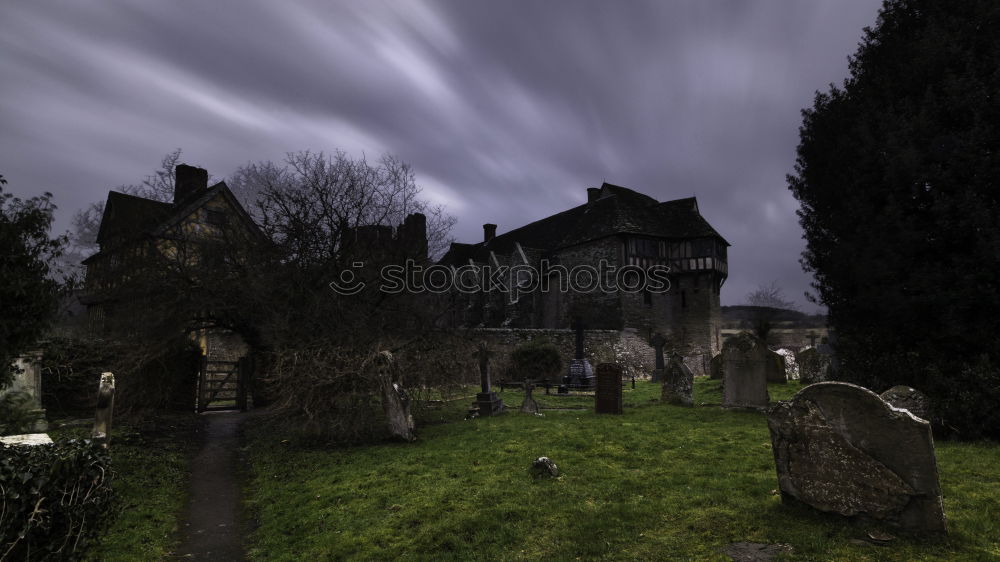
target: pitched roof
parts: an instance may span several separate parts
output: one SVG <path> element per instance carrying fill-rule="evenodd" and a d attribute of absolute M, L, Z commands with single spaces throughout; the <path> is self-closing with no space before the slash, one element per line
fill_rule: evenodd
<path fill-rule="evenodd" d="M 199 189 L 176 203 L 163 202 L 114 191 L 109 192 L 97 238 L 102 250 L 86 258 L 82 263 L 86 264 L 121 244 L 133 241 L 144 236 L 163 236 L 171 226 L 179 223 L 211 199 L 220 194 L 226 198 L 250 231 L 259 235 L 264 236 L 224 182 L 220 182 L 210 187 Z"/>
<path fill-rule="evenodd" d="M 151 233 L 173 210 L 174 206 L 170 203 L 158 201 L 114 191 L 110 191 L 108 196 L 97 237 L 97 242 L 104 243 L 111 241 L 115 238 L 122 237 L 132 238 L 139 235 Z"/>
<path fill-rule="evenodd" d="M 479 262 L 486 261 L 491 250 L 500 254 L 508 254 L 514 250 L 515 242 L 526 248 L 552 251 L 617 234 L 632 234 L 674 239 L 714 237 L 729 245 L 725 240 L 700 214 L 694 197 L 662 202 L 658 202 L 653 198 L 621 186 L 603 183 L 595 200 L 499 235 L 489 242 L 473 244 L 454 244 L 442 259 L 442 263 L 456 264 L 467 263 L 469 259 Z"/>

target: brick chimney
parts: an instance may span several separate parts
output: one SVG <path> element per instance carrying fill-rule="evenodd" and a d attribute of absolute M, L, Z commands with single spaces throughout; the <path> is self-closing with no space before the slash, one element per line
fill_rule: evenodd
<path fill-rule="evenodd" d="M 588 199 L 588 203 L 592 203 L 597 200 L 600 196 L 601 188 L 589 187 L 587 190 Z"/>
<path fill-rule="evenodd" d="M 178 204 L 196 192 L 207 189 L 208 179 L 208 172 L 204 169 L 184 164 L 178 164 L 175 169 L 175 179 L 174 204 Z"/>
<path fill-rule="evenodd" d="M 495 224 L 488 223 L 483 225 L 484 233 L 484 243 L 488 243 L 495 238 L 496 234 L 497 225 Z"/>

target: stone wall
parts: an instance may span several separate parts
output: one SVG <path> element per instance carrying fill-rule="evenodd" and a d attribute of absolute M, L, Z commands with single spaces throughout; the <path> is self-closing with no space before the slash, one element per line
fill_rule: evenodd
<path fill-rule="evenodd" d="M 584 356 L 593 365 L 603 362 L 616 362 L 629 364 L 632 368 L 627 376 L 635 375 L 645 377 L 650 376 L 655 363 L 655 351 L 641 335 L 632 330 L 585 330 L 584 345 Z M 575 353 L 575 331 L 567 329 L 511 329 L 484 328 L 476 329 L 474 333 L 486 340 L 489 347 L 494 354 L 492 362 L 495 381 L 504 378 L 508 379 L 517 376 L 507 370 L 510 364 L 510 356 L 516 347 L 537 339 L 543 339 L 558 347 L 566 370 Z"/>

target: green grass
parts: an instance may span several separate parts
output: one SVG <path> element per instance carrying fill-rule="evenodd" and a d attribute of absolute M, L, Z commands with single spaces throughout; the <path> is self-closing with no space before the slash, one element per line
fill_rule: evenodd
<path fill-rule="evenodd" d="M 660 386 L 640 381 L 636 390 L 626 389 L 624 416 L 597 415 L 589 411 L 544 411 L 542 418 L 512 412 L 500 417 L 461 421 L 466 405 L 436 410 L 438 416 L 453 415 L 452 422 L 424 426 L 416 444 L 391 443 L 351 448 L 301 448 L 281 441 L 286 437 L 264 426 L 250 432 L 250 455 L 253 465 L 248 501 L 258 520 L 250 554 L 257 560 L 343 559 L 466 560 L 645 560 L 668 559 L 727 560 L 717 549 L 736 541 L 792 544 L 796 559 L 867 560 L 1000 559 L 1000 448 L 990 444 L 940 443 L 937 451 L 950 534 L 944 539 L 900 537 L 887 547 L 852 544 L 865 531 L 831 516 L 780 503 L 766 420 L 761 413 L 723 410 L 712 406 L 688 408 L 653 403 Z M 551 457 L 563 472 L 559 479 L 534 480 L 527 472 L 533 458 Z M 695 403 L 719 403 L 718 383 L 698 378 Z M 788 397 L 799 388 L 798 383 L 770 386 L 772 399 Z M 507 389 L 502 395 L 511 409 L 519 407 L 521 394 Z M 555 404 L 568 398 L 548 398 L 536 391 L 540 404 Z"/>
<path fill-rule="evenodd" d="M 166 418 L 140 432 L 136 428 L 121 425 L 113 428 L 111 444 L 112 463 L 116 476 L 113 485 L 117 497 L 116 510 L 99 540 L 86 554 L 87 560 L 116 561 L 157 560 L 167 555 L 173 545 L 177 528 L 177 517 L 185 503 L 188 483 L 187 468 L 190 455 L 190 440 L 183 439 L 197 422 L 193 415 Z M 89 437 L 89 428 L 74 427 L 53 430 L 49 432 L 53 439 Z"/>

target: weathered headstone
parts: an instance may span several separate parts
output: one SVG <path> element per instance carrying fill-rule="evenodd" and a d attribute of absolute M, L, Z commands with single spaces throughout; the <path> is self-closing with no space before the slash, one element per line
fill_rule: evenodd
<path fill-rule="evenodd" d="M 723 407 L 762 408 L 767 407 L 769 400 L 767 389 L 767 365 L 769 352 L 764 343 L 749 333 L 742 333 L 727 340 L 723 352 Z"/>
<path fill-rule="evenodd" d="M 822 511 L 884 523 L 917 532 L 945 532 L 946 526 L 939 484 L 933 440 L 929 423 L 910 414 L 893 408 L 871 391 L 848 383 L 824 382 L 811 385 L 797 393 L 790 401 L 779 402 L 768 413 L 768 424 L 771 434 L 779 485 L 783 500 L 789 502 L 799 501 Z"/>
<path fill-rule="evenodd" d="M 710 362 L 710 379 L 715 380 L 719 380 L 723 379 L 723 354 L 719 353 L 712 358 Z"/>
<path fill-rule="evenodd" d="M 622 391 L 621 382 L 622 368 L 616 364 L 610 363 L 602 363 L 597 365 L 597 378 L 595 402 L 595 413 L 622 414 Z"/>
<path fill-rule="evenodd" d="M 112 424 L 115 390 L 115 381 L 113 373 L 109 372 L 105 372 L 101 374 L 98 391 L 97 406 L 95 414 L 95 422 L 90 436 L 96 441 L 101 442 L 104 449 L 109 447 Z"/>
<path fill-rule="evenodd" d="M 768 383 L 779 383 L 783 384 L 787 383 L 786 364 L 783 356 L 771 350 L 766 350 L 766 378 Z"/>
<path fill-rule="evenodd" d="M 667 342 L 666 338 L 661 333 L 657 332 L 650 340 L 650 345 L 654 348 L 655 356 L 655 363 L 651 378 L 651 382 L 659 382 L 663 380 L 665 365 L 663 348 Z"/>
<path fill-rule="evenodd" d="M 535 414 L 539 413 L 539 407 L 532 394 L 534 387 L 530 380 L 523 383 L 524 397 L 520 410 L 522 413 Z"/>
<path fill-rule="evenodd" d="M 386 416 L 388 428 L 391 435 L 406 441 L 412 441 L 416 440 L 415 429 L 415 422 L 411 414 L 409 397 L 402 385 L 393 380 L 393 355 L 388 351 L 381 351 L 373 356 L 369 361 L 370 367 L 375 369 L 376 376 L 381 390 L 383 410 Z"/>
<path fill-rule="evenodd" d="M 477 355 L 480 373 L 481 391 L 476 396 L 476 404 L 479 416 L 492 416 L 500 414 L 504 411 L 504 406 L 502 400 L 492 389 L 490 373 L 490 366 L 489 362 L 492 355 L 485 342 L 480 342 L 477 351 Z"/>
<path fill-rule="evenodd" d="M 665 403 L 688 406 L 693 405 L 693 373 L 687 366 L 680 355 L 674 353 L 666 367 L 661 393 L 661 401 Z"/>
<path fill-rule="evenodd" d="M 901 409 L 905 409 L 917 417 L 929 421 L 931 416 L 930 403 L 926 395 L 911 387 L 903 385 L 898 385 L 887 390 L 880 395 L 883 400 L 894 407 Z"/>
<path fill-rule="evenodd" d="M 828 374 L 828 361 L 827 357 L 822 355 L 814 348 L 807 348 L 798 352 L 796 359 L 799 367 L 800 377 L 800 381 L 803 385 L 807 385 L 825 381 Z"/>
<path fill-rule="evenodd" d="M 786 376 L 787 380 L 798 380 L 800 376 L 797 362 L 795 357 L 795 353 L 789 349 L 784 348 L 776 350 L 776 353 L 784 357 L 785 364 Z"/>
<path fill-rule="evenodd" d="M 594 382 L 594 377 L 593 370 L 589 362 L 584 357 L 584 327 L 581 320 L 577 318 L 574 324 L 575 338 L 575 348 L 574 359 L 570 362 L 568 376 L 564 377 L 563 381 L 566 385 L 577 388 L 593 388 Z"/>

